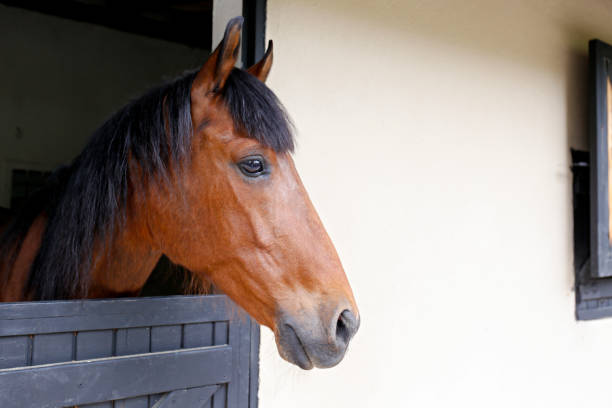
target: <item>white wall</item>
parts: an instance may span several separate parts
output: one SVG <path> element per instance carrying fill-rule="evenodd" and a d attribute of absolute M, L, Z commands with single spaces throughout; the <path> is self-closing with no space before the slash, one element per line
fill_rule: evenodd
<path fill-rule="evenodd" d="M 502 0 L 430 1 L 268 0 L 267 36 L 275 41 L 275 62 L 269 82 L 295 120 L 299 133 L 296 162 L 309 192 L 340 253 L 359 305 L 363 323 L 344 361 L 334 369 L 303 372 L 279 359 L 269 329 L 262 337 L 261 407 L 542 407 L 609 406 L 612 359 L 612 319 L 578 323 L 574 319 L 570 147 L 587 148 L 587 41 L 594 36 L 612 43 L 612 8 L 607 0 L 557 1 Z"/>
<path fill-rule="evenodd" d="M 121 32 L 103 27 L 45 15 L 10 7 L 0 6 L 0 206 L 8 206 L 10 201 L 10 169 L 14 167 L 49 170 L 62 163 L 66 163 L 78 154 L 93 131 L 102 124 L 104 119 L 131 99 L 139 96 L 150 87 L 172 78 L 186 70 L 198 66 L 205 60 L 207 52 L 164 41 Z"/>

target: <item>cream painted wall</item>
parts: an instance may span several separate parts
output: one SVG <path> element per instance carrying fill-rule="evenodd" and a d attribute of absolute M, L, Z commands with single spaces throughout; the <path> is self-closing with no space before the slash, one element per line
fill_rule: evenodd
<path fill-rule="evenodd" d="M 570 147 L 586 148 L 587 40 L 596 37 L 612 43 L 612 4 L 605 0 L 562 0 L 374 1 L 268 0 L 267 36 L 275 40 L 275 62 L 269 82 L 293 117 L 299 131 L 296 164 L 344 263 L 360 307 L 363 323 L 344 361 L 334 369 L 303 372 L 279 359 L 269 329 L 263 332 L 260 399 L 262 407 L 542 407 L 609 406 L 612 359 L 612 319 L 587 322 L 575 322 L 573 285 Z"/>

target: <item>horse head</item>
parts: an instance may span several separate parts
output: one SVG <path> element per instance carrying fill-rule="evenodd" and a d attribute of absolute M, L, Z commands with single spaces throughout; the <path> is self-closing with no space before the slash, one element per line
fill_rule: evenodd
<path fill-rule="evenodd" d="M 174 262 L 183 265 L 197 275 L 212 282 L 260 323 L 273 330 L 281 357 L 305 369 L 334 366 L 342 359 L 349 343 L 359 326 L 359 314 L 352 291 L 336 251 L 317 214 L 300 179 L 291 156 L 293 147 L 292 126 L 276 97 L 264 83 L 272 65 L 272 42 L 262 60 L 246 71 L 235 68 L 239 48 L 242 17 L 229 21 L 223 40 L 197 73 L 191 87 L 191 115 L 193 134 L 190 159 L 185 172 L 181 172 L 181 195 L 159 200 L 151 212 L 151 225 L 160 226 L 153 233 L 164 238 L 161 250 Z"/>

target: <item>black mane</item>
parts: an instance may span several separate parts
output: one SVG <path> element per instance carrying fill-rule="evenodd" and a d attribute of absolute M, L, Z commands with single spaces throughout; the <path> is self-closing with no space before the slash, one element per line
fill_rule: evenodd
<path fill-rule="evenodd" d="M 44 187 L 35 194 L 0 238 L 0 264 L 5 276 L 0 277 L 5 283 L 22 243 L 31 225 L 40 214 L 46 214 L 47 222 L 40 248 L 31 267 L 25 292 L 39 300 L 76 298 L 86 296 L 94 248 L 100 241 L 108 247 L 116 231 L 124 220 L 131 172 L 130 161 L 134 162 L 140 170 L 143 181 L 167 182 L 169 167 L 180 169 L 189 158 L 192 135 L 190 92 L 196 72 L 190 72 L 169 83 L 153 89 L 114 114 L 96 131 L 84 149 L 70 165 L 56 170 Z M 237 129 L 278 152 L 292 151 L 294 146 L 291 123 L 276 96 L 259 80 L 242 70 L 233 69 L 221 93 Z"/>

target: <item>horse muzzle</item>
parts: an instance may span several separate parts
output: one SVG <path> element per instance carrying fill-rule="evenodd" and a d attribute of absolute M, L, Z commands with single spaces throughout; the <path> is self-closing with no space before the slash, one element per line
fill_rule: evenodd
<path fill-rule="evenodd" d="M 298 366 L 303 369 L 308 370 L 314 367 L 327 368 L 335 366 L 343 359 L 349 343 L 359 328 L 360 320 L 350 309 L 343 309 L 332 314 L 332 318 L 324 320 L 320 318 L 308 319 L 283 316 L 278 319 L 276 338 L 277 346 L 280 354 L 285 360 Z"/>

